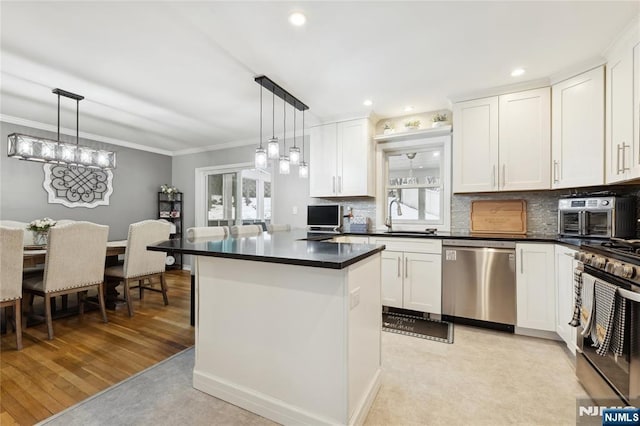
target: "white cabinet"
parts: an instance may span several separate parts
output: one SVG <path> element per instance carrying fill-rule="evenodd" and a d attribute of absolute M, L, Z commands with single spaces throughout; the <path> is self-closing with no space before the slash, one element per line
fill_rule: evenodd
<path fill-rule="evenodd" d="M 550 189 L 550 127 L 551 123 L 550 110 L 550 88 L 546 87 L 501 96 L 456 103 L 454 109 L 453 184 L 453 192 L 477 192 Z"/>
<path fill-rule="evenodd" d="M 371 127 L 368 119 L 358 119 L 343 122 L 333 123 L 317 126 L 311 129 L 310 150 L 310 197 L 323 197 L 374 196 L 374 181 L 373 148 L 371 134 Z"/>
<path fill-rule="evenodd" d="M 554 264 L 554 244 L 528 243 L 517 243 L 516 248 L 516 266 L 517 304 L 517 327 L 546 331 L 556 331 L 556 298 Z"/>
<path fill-rule="evenodd" d="M 605 114 L 604 109 L 605 86 L 604 79 L 604 67 L 601 66 L 553 85 L 552 92 L 552 188 L 571 188 L 583 186 L 600 185 L 605 184 L 604 169 L 604 148 L 605 144 L 604 139 Z"/>
<path fill-rule="evenodd" d="M 635 179 L 640 177 L 640 95 L 638 87 L 640 83 L 640 36 L 636 27 L 635 34 L 631 33 L 631 37 L 624 37 L 618 45 L 614 47 L 607 58 L 606 95 L 606 170 L 607 184 Z"/>
<path fill-rule="evenodd" d="M 453 192 L 480 192 L 497 190 L 498 128 L 498 97 L 492 97 L 464 102 L 455 103 L 453 107 L 453 115 L 455 122 L 455 126 L 453 134 Z"/>
<path fill-rule="evenodd" d="M 441 240 L 422 241 L 415 239 L 383 238 L 371 238 L 369 243 L 376 244 L 384 244 L 387 248 L 382 254 L 382 305 L 387 306 L 437 314 L 441 314 Z M 408 249 L 414 251 L 393 251 L 389 248 L 396 250 L 401 249 Z"/>
<path fill-rule="evenodd" d="M 560 245 L 555 245 L 555 274 L 556 296 L 556 332 L 565 343 L 571 352 L 575 355 L 576 349 L 576 328 L 568 324 L 572 317 L 574 309 L 574 271 L 577 262 L 575 259 L 576 250 Z"/>

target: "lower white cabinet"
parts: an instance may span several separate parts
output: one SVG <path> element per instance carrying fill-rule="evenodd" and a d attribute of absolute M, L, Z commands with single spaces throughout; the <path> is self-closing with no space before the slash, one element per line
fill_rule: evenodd
<path fill-rule="evenodd" d="M 370 238 L 370 244 L 384 244 L 388 247 L 382 254 L 382 305 L 387 306 L 437 314 L 441 314 L 442 299 L 441 294 L 441 240 L 422 241 L 415 239 L 404 240 L 395 238 L 391 239 Z M 409 248 L 416 251 L 394 251 L 402 247 Z M 393 251 L 388 249 L 393 247 Z"/>
<path fill-rule="evenodd" d="M 554 264 L 554 244 L 534 243 L 517 243 L 516 248 L 516 261 L 517 309 L 517 326 L 531 329 L 556 332 L 556 292 Z"/>
<path fill-rule="evenodd" d="M 576 349 L 576 328 L 568 324 L 572 317 L 574 309 L 574 271 L 577 262 L 574 257 L 577 251 L 561 245 L 555 245 L 555 283 L 557 291 L 556 332 L 565 343 L 571 352 L 575 355 Z"/>

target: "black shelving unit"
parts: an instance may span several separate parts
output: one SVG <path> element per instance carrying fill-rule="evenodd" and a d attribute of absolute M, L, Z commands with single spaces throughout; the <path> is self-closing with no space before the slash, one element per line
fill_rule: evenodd
<path fill-rule="evenodd" d="M 183 206 L 183 193 L 179 192 L 172 194 L 167 194 L 162 192 L 158 192 L 158 218 L 167 220 L 175 225 L 175 233 L 170 234 L 170 238 L 175 239 L 182 239 L 183 227 L 183 219 L 184 215 Z M 182 269 L 183 263 L 182 254 L 178 253 L 169 253 L 168 256 L 173 256 L 176 262 L 171 265 L 167 265 L 167 269 Z"/>

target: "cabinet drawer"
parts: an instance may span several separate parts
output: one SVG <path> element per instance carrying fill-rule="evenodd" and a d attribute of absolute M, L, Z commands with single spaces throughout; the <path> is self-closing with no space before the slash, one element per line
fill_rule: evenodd
<path fill-rule="evenodd" d="M 396 251 L 420 253 L 424 253 L 441 254 L 442 242 L 438 239 L 427 239 L 405 238 L 375 237 L 369 238 L 370 244 L 385 245 L 387 251 Z"/>

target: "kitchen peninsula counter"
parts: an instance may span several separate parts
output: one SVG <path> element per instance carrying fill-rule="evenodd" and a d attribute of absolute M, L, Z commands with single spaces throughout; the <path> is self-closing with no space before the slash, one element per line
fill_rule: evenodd
<path fill-rule="evenodd" d="M 381 323 L 381 246 L 333 243 L 315 240 L 328 237 L 308 235 L 305 231 L 290 231 L 247 237 L 194 241 L 170 240 L 150 245 L 149 250 L 183 253 L 193 255 L 196 283 L 196 357 L 193 375 L 194 388 L 282 424 L 362 424 L 380 387 L 381 359 L 380 345 Z"/>

